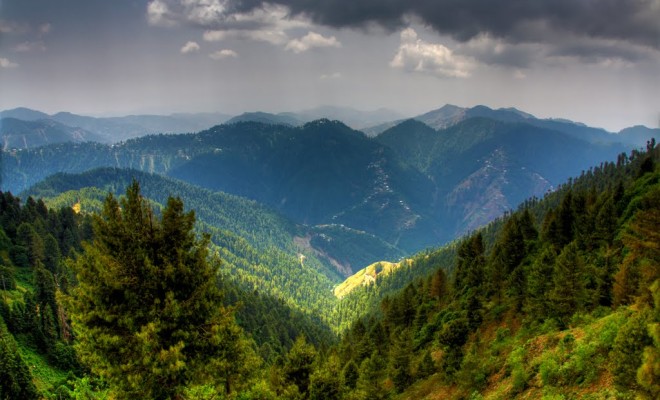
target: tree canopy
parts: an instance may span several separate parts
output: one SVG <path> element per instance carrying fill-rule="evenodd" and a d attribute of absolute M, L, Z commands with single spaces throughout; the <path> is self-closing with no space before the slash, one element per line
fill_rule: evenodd
<path fill-rule="evenodd" d="M 193 212 L 185 212 L 181 199 L 169 198 L 159 218 L 140 192 L 139 184 L 134 181 L 121 201 L 108 194 L 101 215 L 94 219 L 94 241 L 85 245 L 85 251 L 72 263 L 78 283 L 67 300 L 78 342 L 77 349 L 83 363 L 108 382 L 113 393 L 119 398 L 183 398 L 185 390 L 198 385 L 218 385 L 218 390 L 231 391 L 233 382 L 241 372 L 239 366 L 249 363 L 249 348 L 235 323 L 232 310 L 221 306 L 222 295 L 216 284 L 217 265 L 208 262 L 208 236 L 198 239 L 193 231 L 195 216 Z"/>

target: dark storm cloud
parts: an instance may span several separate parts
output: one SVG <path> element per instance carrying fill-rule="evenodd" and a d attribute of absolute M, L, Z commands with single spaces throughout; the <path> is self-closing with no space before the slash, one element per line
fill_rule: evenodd
<path fill-rule="evenodd" d="M 515 43 L 530 41 L 530 36 L 537 36 L 539 25 L 550 31 L 569 32 L 573 35 L 602 39 L 617 40 L 660 49 L 660 0 L 512 0 L 504 1 L 482 0 L 272 0 L 268 2 L 288 6 L 293 15 L 304 14 L 317 23 L 337 28 L 348 27 L 365 27 L 376 24 L 392 30 L 404 26 L 407 15 L 414 15 L 438 32 L 449 35 L 458 41 L 465 42 L 482 34 L 486 34 Z M 229 9 L 245 11 L 260 7 L 263 0 L 231 0 Z"/>

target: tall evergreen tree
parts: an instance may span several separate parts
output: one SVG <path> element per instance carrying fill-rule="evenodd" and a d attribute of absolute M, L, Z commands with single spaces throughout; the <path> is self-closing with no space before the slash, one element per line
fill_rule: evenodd
<path fill-rule="evenodd" d="M 170 198 L 159 220 L 142 196 L 137 182 L 133 182 L 127 190 L 126 197 L 118 201 L 112 195 L 108 195 L 101 215 L 95 218 L 94 239 L 72 265 L 79 283 L 66 298 L 78 340 L 77 349 L 82 361 L 95 373 L 106 379 L 116 398 L 150 398 L 157 399 L 180 398 L 186 387 L 200 385 L 221 385 L 217 390 L 229 389 L 227 370 L 233 363 L 243 363 L 245 351 L 231 311 L 221 306 L 221 294 L 216 284 L 216 268 L 207 261 L 208 238 L 198 239 L 193 231 L 195 217 L 193 212 L 184 213 L 182 200 Z"/>
<path fill-rule="evenodd" d="M 553 277 L 553 286 L 549 294 L 549 297 L 552 304 L 553 314 L 563 326 L 567 326 L 568 320 L 575 312 L 583 310 L 587 300 L 587 294 L 585 284 L 584 265 L 584 261 L 578 250 L 576 242 L 571 242 L 559 255 L 555 263 Z"/>
<path fill-rule="evenodd" d="M 315 348 L 310 344 L 308 344 L 304 336 L 299 336 L 293 346 L 287 355 L 284 367 L 284 374 L 287 381 L 296 385 L 300 393 L 306 398 L 309 396 L 310 377 L 313 370 L 313 365 L 317 355 Z"/>

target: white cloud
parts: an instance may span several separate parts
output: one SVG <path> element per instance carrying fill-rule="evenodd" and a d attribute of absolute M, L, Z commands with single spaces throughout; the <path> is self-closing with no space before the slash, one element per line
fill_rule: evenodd
<path fill-rule="evenodd" d="M 176 16 L 171 11 L 166 1 L 162 0 L 154 0 L 149 2 L 147 6 L 147 19 L 149 24 L 157 26 L 162 26 L 169 27 L 177 25 Z"/>
<path fill-rule="evenodd" d="M 424 73 L 442 77 L 466 78 L 470 76 L 472 71 L 475 67 L 475 63 L 473 59 L 456 54 L 450 49 L 443 45 L 439 44 L 430 43 L 418 38 L 417 33 L 411 28 L 407 28 L 401 34 L 401 43 L 397 53 L 390 63 L 391 67 L 405 70 L 411 72 Z"/>
<path fill-rule="evenodd" d="M 228 49 L 223 49 L 209 54 L 209 57 L 215 60 L 220 60 L 230 58 L 234 58 L 238 57 L 238 55 L 235 51 Z"/>
<path fill-rule="evenodd" d="M 203 26 L 207 26 L 225 18 L 227 0 L 182 0 L 181 3 L 184 7 L 185 18 L 190 22 Z"/>
<path fill-rule="evenodd" d="M 278 46 L 287 44 L 290 40 L 287 32 L 294 29 L 306 28 L 312 25 L 309 19 L 303 16 L 291 16 L 289 8 L 285 6 L 264 2 L 261 6 L 244 13 L 231 12 L 228 8 L 229 0 L 152 0 L 147 7 L 147 17 L 151 25 L 172 26 L 179 23 L 197 26 L 204 29 L 203 37 L 205 41 L 241 40 L 266 42 Z"/>
<path fill-rule="evenodd" d="M 187 54 L 199 51 L 201 49 L 200 48 L 199 44 L 193 41 L 188 41 L 179 51 L 183 54 Z"/>
<path fill-rule="evenodd" d="M 0 68 L 17 68 L 19 65 L 16 63 L 10 61 L 9 59 L 0 57 Z"/>
<path fill-rule="evenodd" d="M 334 36 L 326 37 L 315 32 L 311 32 L 299 39 L 294 39 L 288 42 L 284 50 L 290 50 L 296 53 L 301 53 L 314 48 L 329 47 L 341 47 L 341 43 Z"/>

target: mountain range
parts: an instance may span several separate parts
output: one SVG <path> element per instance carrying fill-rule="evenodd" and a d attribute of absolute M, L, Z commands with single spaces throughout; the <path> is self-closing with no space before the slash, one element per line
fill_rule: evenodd
<path fill-rule="evenodd" d="M 299 237 L 299 243 L 326 257 L 341 274 L 346 275 L 378 259 L 373 254 L 386 249 L 393 262 L 400 256 L 445 243 L 496 218 L 531 196 L 541 197 L 569 178 L 629 150 L 648 135 L 658 136 L 656 130 L 638 127 L 616 134 L 563 120 L 541 120 L 515 109 L 494 110 L 481 106 L 468 109 L 446 106 L 417 118 L 402 121 L 372 138 L 340 122 L 323 119 L 302 124 L 271 120 L 269 114 L 256 113 L 192 134 L 149 135 L 113 144 L 75 141 L 2 153 L 2 189 L 19 193 L 55 173 L 81 173 L 99 167 L 127 168 L 168 176 L 217 192 L 224 192 L 254 200 L 311 230 Z M 347 257 L 345 252 L 352 240 L 336 241 L 327 231 L 345 238 L 359 231 L 371 237 L 377 252 L 360 252 L 363 241 Z M 13 110 L 16 116 L 38 116 L 27 110 Z"/>
<path fill-rule="evenodd" d="M 90 141 L 106 143 L 113 143 L 150 134 L 196 132 L 224 122 L 229 119 L 229 115 L 218 113 L 200 113 L 161 115 L 133 115 L 118 117 L 92 117 L 79 115 L 68 112 L 61 112 L 51 115 L 26 108 L 18 108 L 0 112 L 0 130 L 4 139 L 5 149 L 12 148 L 25 148 L 20 141 L 7 141 L 6 136 L 15 136 L 28 137 L 36 131 L 43 130 L 43 126 L 54 126 L 60 130 L 57 135 L 30 142 L 40 146 L 52 143 L 72 141 Z M 21 120 L 27 122 L 32 122 L 32 133 L 23 126 L 19 131 L 15 127 L 16 123 L 12 120 Z M 67 131 L 79 132 L 79 134 L 66 136 Z"/>

